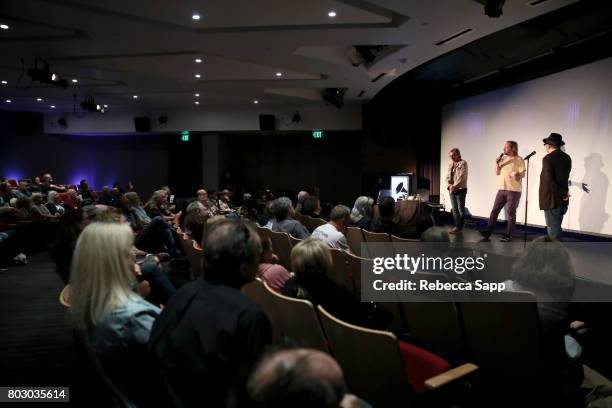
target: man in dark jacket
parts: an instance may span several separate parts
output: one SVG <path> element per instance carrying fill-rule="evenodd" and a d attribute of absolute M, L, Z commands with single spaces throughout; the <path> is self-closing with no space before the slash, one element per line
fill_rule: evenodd
<path fill-rule="evenodd" d="M 568 184 L 569 176 L 571 169 L 571 157 L 559 148 L 564 145 L 561 134 L 555 133 L 551 133 L 548 138 L 543 139 L 544 145 L 548 154 L 543 159 L 539 190 L 539 201 L 540 209 L 544 211 L 547 228 L 547 232 L 550 238 L 558 240 L 562 240 L 562 231 L 561 226 L 563 217 L 567 210 L 569 202 Z"/>
<path fill-rule="evenodd" d="M 242 389 L 250 369 L 267 344 L 271 343 L 271 327 L 268 319 L 259 306 L 240 291 L 242 285 L 253 280 L 257 272 L 261 250 L 260 240 L 256 231 L 241 221 L 223 220 L 209 229 L 204 241 L 203 258 L 206 275 L 184 286 L 174 294 L 154 323 L 150 338 L 150 349 L 158 364 L 170 395 L 184 407 L 224 407 L 236 394 L 236 390 Z"/>

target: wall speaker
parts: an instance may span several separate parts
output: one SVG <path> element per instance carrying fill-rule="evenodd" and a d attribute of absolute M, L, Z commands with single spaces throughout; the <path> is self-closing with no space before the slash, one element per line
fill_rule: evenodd
<path fill-rule="evenodd" d="M 276 130 L 276 120 L 274 115 L 259 115 L 259 121 L 260 131 L 272 131 Z"/>
<path fill-rule="evenodd" d="M 151 122 L 149 117 L 135 117 L 134 120 L 135 128 L 136 132 L 150 132 L 151 130 Z"/>

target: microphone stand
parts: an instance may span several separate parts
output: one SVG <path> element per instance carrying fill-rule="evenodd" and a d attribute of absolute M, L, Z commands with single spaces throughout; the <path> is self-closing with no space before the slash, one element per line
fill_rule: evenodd
<path fill-rule="evenodd" d="M 527 231 L 528 203 L 528 196 L 529 192 L 528 188 L 529 184 L 529 170 L 530 160 L 531 156 L 534 156 L 531 154 L 527 157 L 526 178 L 526 188 L 525 201 L 525 205 L 524 230 L 524 234 L 523 238 L 524 244 L 524 248 L 526 248 L 527 238 Z"/>

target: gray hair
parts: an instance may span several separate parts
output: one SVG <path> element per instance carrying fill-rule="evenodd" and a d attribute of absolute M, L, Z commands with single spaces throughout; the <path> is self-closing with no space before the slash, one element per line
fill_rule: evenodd
<path fill-rule="evenodd" d="M 47 201 L 52 203 L 54 201 L 55 197 L 57 197 L 60 195 L 55 191 L 49 191 L 48 195 L 47 196 Z"/>
<path fill-rule="evenodd" d="M 371 211 L 374 201 L 371 197 L 365 196 L 359 196 L 356 200 L 350 214 L 351 220 L 354 224 L 358 222 Z"/>
<path fill-rule="evenodd" d="M 287 219 L 289 212 L 292 207 L 292 201 L 287 197 L 278 197 L 273 203 L 271 208 L 274 218 L 278 221 Z"/>
<path fill-rule="evenodd" d="M 330 213 L 330 220 L 336 222 L 350 219 L 351 209 L 348 207 L 344 205 L 335 205 L 337 206 L 333 207 Z"/>

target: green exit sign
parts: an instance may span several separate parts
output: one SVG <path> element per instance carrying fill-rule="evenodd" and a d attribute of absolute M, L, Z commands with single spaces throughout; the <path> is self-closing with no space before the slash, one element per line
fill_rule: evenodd
<path fill-rule="evenodd" d="M 312 137 L 315 139 L 322 139 L 324 134 L 323 130 L 313 130 L 312 133 Z"/>
<path fill-rule="evenodd" d="M 182 131 L 181 134 L 181 141 L 186 142 L 188 142 L 190 139 L 190 132 L 188 131 Z"/>

